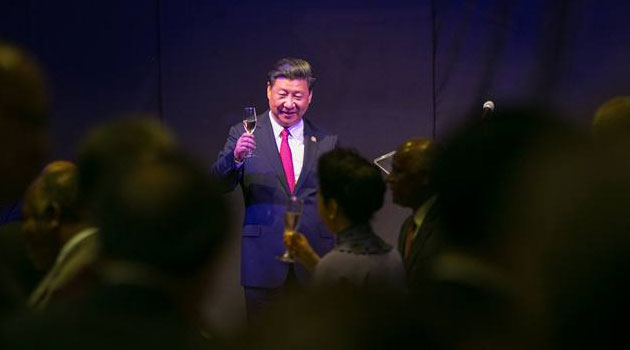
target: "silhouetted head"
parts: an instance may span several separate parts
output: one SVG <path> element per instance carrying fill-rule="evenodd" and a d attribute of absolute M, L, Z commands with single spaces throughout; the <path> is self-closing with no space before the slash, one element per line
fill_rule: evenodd
<path fill-rule="evenodd" d="M 392 172 L 387 176 L 386 181 L 390 186 L 394 203 L 401 206 L 416 209 L 435 193 L 434 178 L 433 180 L 435 164 L 440 152 L 440 147 L 433 141 L 429 139 L 411 139 L 406 141 L 397 148 L 392 160 Z"/>
<path fill-rule="evenodd" d="M 627 212 L 630 202 L 630 159 L 623 150 L 628 150 L 628 140 L 618 140 L 618 153 L 599 147 L 583 150 L 576 146 L 565 148 L 563 153 L 549 159 L 543 167 L 531 168 L 522 176 L 527 178 L 529 186 L 524 188 L 519 198 L 530 210 L 520 213 L 521 223 L 514 222 L 515 233 L 535 238 L 537 243 L 531 251 L 543 258 L 538 271 L 546 294 L 545 312 L 550 316 L 550 324 L 544 328 L 551 333 L 552 345 L 548 348 L 563 349 L 588 348 L 627 348 L 630 344 L 623 321 L 630 310 L 627 296 L 630 291 L 630 217 Z"/>
<path fill-rule="evenodd" d="M 318 165 L 319 184 L 318 207 L 320 215 L 325 224 L 331 229 L 330 218 L 342 214 L 354 224 L 366 223 L 370 220 L 374 213 L 382 207 L 386 187 L 379 170 L 376 166 L 353 150 L 345 149 L 336 149 L 326 153 L 320 157 Z"/>
<path fill-rule="evenodd" d="M 108 182 L 103 198 L 103 205 L 99 213 L 103 251 L 107 259 L 144 264 L 172 277 L 183 277 L 195 274 L 212 260 L 225 235 L 228 220 L 225 203 L 216 184 L 201 167 L 182 156 L 176 155 L 157 162 L 142 163 L 131 167 L 129 171 L 112 182 Z"/>
<path fill-rule="evenodd" d="M 522 180 L 524 167 L 543 158 L 561 144 L 565 144 L 567 135 L 572 133 L 571 128 L 559 122 L 555 115 L 535 108 L 523 107 L 512 108 L 508 107 L 496 112 L 492 118 L 477 121 L 477 111 L 472 112 L 469 119 L 475 122 L 458 132 L 446 145 L 445 151 L 436 168 L 435 178 L 442 205 L 444 230 L 443 235 L 447 244 L 482 254 L 505 254 L 509 234 L 505 231 L 507 215 L 519 201 L 515 196 L 515 191 L 528 184 Z"/>
<path fill-rule="evenodd" d="M 65 242 L 61 234 L 62 226 L 79 222 L 80 218 L 79 210 L 77 203 L 78 186 L 77 181 L 78 176 L 76 167 L 73 163 L 65 161 L 57 161 L 49 164 L 29 188 L 26 194 L 23 207 L 24 219 L 22 228 L 25 238 L 29 256 L 37 269 L 43 271 L 49 270 L 53 265 L 61 247 Z"/>
<path fill-rule="evenodd" d="M 108 183 L 123 175 L 132 167 L 137 165 L 155 162 L 174 153 L 177 147 L 174 137 L 154 118 L 139 116 L 119 120 L 107 123 L 91 131 L 82 142 L 79 149 L 78 162 L 80 177 L 79 184 L 82 204 L 90 212 L 98 211 L 100 206 L 99 202 L 105 188 L 109 188 Z"/>
<path fill-rule="evenodd" d="M 23 192 L 36 175 L 46 154 L 48 138 L 47 132 L 47 91 L 41 71 L 37 63 L 25 52 L 0 40 L 0 147 L 2 155 L 0 159 L 0 205 L 14 202 Z"/>

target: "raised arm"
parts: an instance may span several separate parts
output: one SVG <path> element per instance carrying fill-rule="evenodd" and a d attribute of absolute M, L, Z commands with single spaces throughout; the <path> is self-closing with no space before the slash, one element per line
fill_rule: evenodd
<path fill-rule="evenodd" d="M 241 141 L 243 131 L 234 126 L 230 129 L 228 137 L 223 149 L 219 154 L 216 162 L 212 165 L 211 172 L 213 175 L 222 181 L 225 192 L 233 191 L 242 178 L 243 172 L 243 160 L 235 158 L 235 150 Z"/>

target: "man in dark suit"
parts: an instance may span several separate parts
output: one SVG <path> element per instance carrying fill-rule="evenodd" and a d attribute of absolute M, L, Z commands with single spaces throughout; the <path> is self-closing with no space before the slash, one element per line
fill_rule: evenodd
<path fill-rule="evenodd" d="M 435 162 L 439 148 L 431 139 L 409 139 L 398 147 L 392 161 L 392 173 L 386 178 L 392 191 L 393 203 L 411 209 L 413 213 L 403 222 L 398 241 L 398 248 L 404 261 L 407 273 L 407 283 L 411 291 L 417 288 L 427 271 L 430 260 L 436 253 L 439 242 L 438 211 L 437 198 L 433 178 L 433 173 Z"/>
<path fill-rule="evenodd" d="M 97 229 L 89 225 L 82 216 L 77 200 L 78 184 L 78 173 L 76 165 L 67 161 L 54 161 L 46 166 L 42 172 L 30 187 L 26 194 L 24 204 L 24 222 L 22 228 L 30 258 L 37 268 L 47 273 L 33 292 L 28 303 L 29 307 L 36 309 L 45 309 L 51 300 L 59 298 L 59 293 L 63 294 L 63 289 L 97 260 L 99 247 Z"/>
<path fill-rule="evenodd" d="M 13 215 L 3 211 L 3 219 L 19 217 L 18 212 L 16 202 L 39 171 L 48 149 L 48 132 L 47 123 L 48 101 L 45 79 L 38 63 L 26 52 L 0 39 L 0 209 L 11 211 Z M 12 300 L 17 300 L 32 288 L 39 276 L 31 267 L 25 254 L 24 244 L 19 228 L 19 223 L 14 223 L 0 227 L 0 306 L 0 318 L 13 306 L 19 306 Z M 1 224 L 7 223 L 6 219 Z"/>
<path fill-rule="evenodd" d="M 65 301 L 53 304 L 43 313 L 20 319 L 0 331 L 1 349 L 40 348 L 44 345 L 51 348 L 130 349 L 200 349 L 213 348 L 213 343 L 205 340 L 200 333 L 200 328 L 209 331 L 201 316 L 203 297 L 208 291 L 208 278 L 224 241 L 229 216 L 219 188 L 202 167 L 179 153 L 161 157 L 156 154 L 152 159 L 147 158 L 124 169 L 117 169 L 99 182 L 103 193 L 93 198 L 99 202 L 94 217 L 99 224 L 101 252 L 97 265 L 88 272 L 89 284 L 83 293 Z"/>
<path fill-rule="evenodd" d="M 301 285 L 309 279 L 309 273 L 298 264 L 294 265 L 282 262 L 277 259 L 285 250 L 283 239 L 285 206 L 292 195 L 304 200 L 303 212 L 299 229 L 306 237 L 320 256 L 328 252 L 334 245 L 334 240 L 318 218 L 316 202 L 317 187 L 316 162 L 320 155 L 334 148 L 338 138 L 318 128 L 310 121 L 304 118 L 311 101 L 314 80 L 309 63 L 300 59 L 286 58 L 278 61 L 268 75 L 267 92 L 270 110 L 259 116 L 254 134 L 248 134 L 240 123 L 231 127 L 227 141 L 212 169 L 213 173 L 223 180 L 227 191 L 233 190 L 239 183 L 242 187 L 245 204 L 245 214 L 242 233 L 241 282 L 244 287 L 247 310 L 249 316 L 280 294 L 288 281 L 297 280 Z"/>
<path fill-rule="evenodd" d="M 15 47 L 0 40 L 0 148 L 3 152 L 0 156 L 0 206 L 8 205 L 13 203 L 22 195 L 32 179 L 36 177 L 47 150 L 48 134 L 46 124 L 48 107 L 45 80 L 37 62 L 27 53 Z"/>

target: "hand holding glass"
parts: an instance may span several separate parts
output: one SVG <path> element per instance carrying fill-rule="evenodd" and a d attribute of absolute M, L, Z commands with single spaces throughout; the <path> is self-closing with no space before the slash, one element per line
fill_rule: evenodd
<path fill-rule="evenodd" d="M 254 133 L 256 126 L 257 121 L 257 117 L 255 107 L 245 107 L 244 109 L 243 122 L 244 128 L 246 132 L 246 133 L 251 134 L 250 135 Z M 253 154 L 251 150 L 245 158 L 249 158 L 253 156 Z"/>
<path fill-rule="evenodd" d="M 302 200 L 296 197 L 297 196 L 292 196 L 289 200 L 286 209 L 284 221 L 284 235 L 290 235 L 295 234 L 299 225 L 302 212 L 302 208 L 303 204 Z M 279 257 L 277 257 L 280 261 L 293 264 L 294 260 L 290 253 L 288 248 L 283 255 Z"/>

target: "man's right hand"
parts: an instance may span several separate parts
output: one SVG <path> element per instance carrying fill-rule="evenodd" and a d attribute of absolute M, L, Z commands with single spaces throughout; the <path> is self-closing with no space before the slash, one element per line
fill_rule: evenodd
<path fill-rule="evenodd" d="M 239 162 L 241 162 L 247 157 L 249 153 L 254 151 L 256 148 L 256 143 L 253 134 L 243 133 L 239 138 L 234 149 L 234 159 Z"/>

